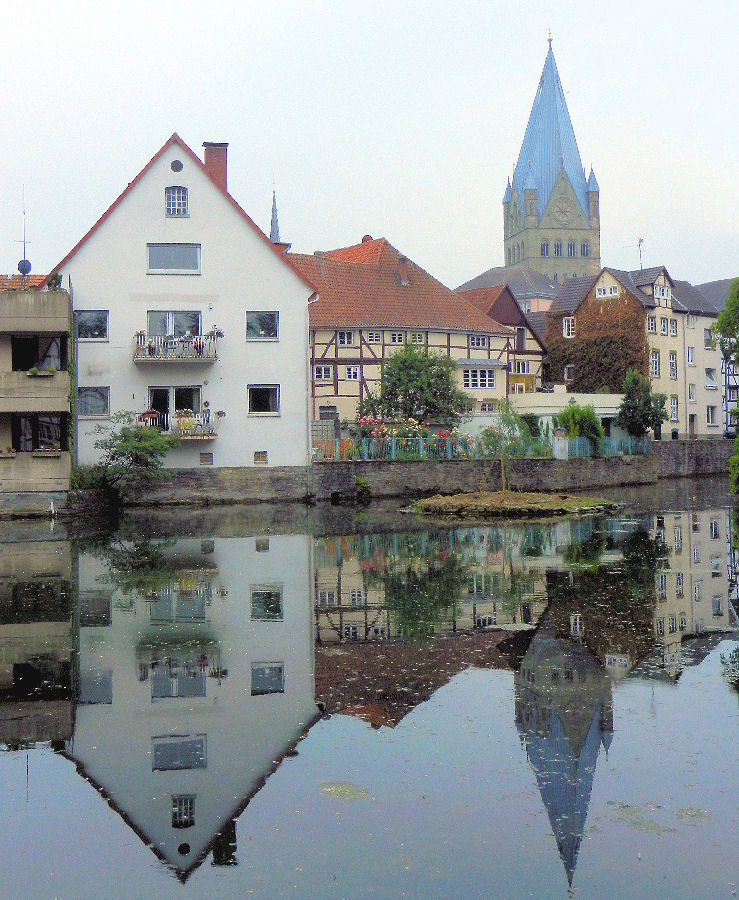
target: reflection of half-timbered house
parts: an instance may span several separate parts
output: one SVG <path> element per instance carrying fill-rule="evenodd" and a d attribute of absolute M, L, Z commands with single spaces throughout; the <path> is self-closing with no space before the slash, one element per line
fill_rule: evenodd
<path fill-rule="evenodd" d="M 528 345 L 518 352 L 516 328 L 500 324 L 455 292 L 451 291 L 392 247 L 384 238 L 374 240 L 367 235 L 361 243 L 347 248 L 312 255 L 288 254 L 293 266 L 317 288 L 318 298 L 310 305 L 310 352 L 312 419 L 326 418 L 355 419 L 358 404 L 369 392 L 377 393 L 384 361 L 407 343 L 429 353 L 448 356 L 457 363 L 459 386 L 475 398 L 477 411 L 486 409 L 508 395 L 508 372 L 520 362 L 531 367 Z"/>

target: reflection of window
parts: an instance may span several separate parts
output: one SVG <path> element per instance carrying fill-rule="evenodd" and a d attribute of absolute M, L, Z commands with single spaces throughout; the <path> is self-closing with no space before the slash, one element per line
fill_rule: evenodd
<path fill-rule="evenodd" d="M 671 634 L 675 633 L 677 630 L 677 620 L 675 615 L 668 615 L 668 633 Z"/>
<path fill-rule="evenodd" d="M 351 606 L 355 607 L 364 605 L 365 601 L 365 597 L 363 589 L 359 588 L 352 588 L 349 592 L 349 601 Z"/>
<path fill-rule="evenodd" d="M 172 827 L 180 829 L 192 827 L 195 823 L 194 818 L 194 811 L 195 795 L 172 795 Z"/>
<path fill-rule="evenodd" d="M 148 273 L 153 274 L 200 274 L 200 254 L 201 248 L 200 244 L 174 243 L 153 243 L 147 245 L 148 259 Z"/>
<path fill-rule="evenodd" d="M 680 525 L 675 525 L 673 530 L 674 542 L 674 551 L 677 553 L 681 552 L 682 548 L 682 531 Z"/>
<path fill-rule="evenodd" d="M 248 385 L 248 410 L 249 414 L 279 414 L 279 385 Z"/>
<path fill-rule="evenodd" d="M 207 735 L 203 734 L 189 735 L 180 735 L 152 736 L 152 771 L 161 771 L 203 769 L 207 768 Z"/>
<path fill-rule="evenodd" d="M 336 591 L 332 589 L 321 589 L 318 593 L 318 602 L 321 607 L 336 606 Z"/>
<path fill-rule="evenodd" d="M 700 602 L 702 598 L 702 583 L 699 581 L 694 584 L 693 594 L 694 602 Z"/>
<path fill-rule="evenodd" d="M 80 672 L 79 695 L 78 703 L 88 705 L 112 704 L 113 691 L 112 678 L 112 670 L 104 671 Z"/>
<path fill-rule="evenodd" d="M 583 627 L 582 616 L 579 614 L 574 614 L 570 616 L 570 629 L 571 635 L 576 636 L 583 634 Z"/>
<path fill-rule="evenodd" d="M 564 366 L 564 380 L 568 382 L 574 378 L 574 372 L 575 366 L 571 363 Z"/>
<path fill-rule="evenodd" d="M 271 662 L 269 663 L 252 663 L 251 668 L 251 696 L 279 693 L 284 693 L 284 665 L 280 662 Z"/>
<path fill-rule="evenodd" d="M 106 417 L 110 415 L 110 387 L 79 387 L 77 399 L 77 414 L 81 417 Z"/>
<path fill-rule="evenodd" d="M 660 636 L 664 635 L 664 618 L 657 618 L 655 626 L 656 634 Z"/>
<path fill-rule="evenodd" d="M 259 585 L 251 588 L 251 617 L 255 620 L 282 620 L 283 616 L 282 597 L 282 585 Z"/>
<path fill-rule="evenodd" d="M 660 600 L 666 599 L 667 593 L 667 575 L 661 572 L 658 576 L 658 596 Z"/>
<path fill-rule="evenodd" d="M 80 310 L 75 313 L 75 319 L 77 326 L 78 338 L 81 340 L 108 340 L 108 310 Z"/>
<path fill-rule="evenodd" d="M 679 631 L 685 631 L 687 627 L 687 618 L 686 613 L 682 612 L 679 617 Z"/>
<path fill-rule="evenodd" d="M 343 636 L 344 640 L 357 641 L 359 640 L 359 630 L 358 625 L 354 624 L 346 624 L 343 628 Z"/>
<path fill-rule="evenodd" d="M 275 311 L 265 311 L 261 312 L 246 312 L 246 340 L 278 340 L 278 330 L 279 314 Z"/>
<path fill-rule="evenodd" d="M 111 594 L 103 591 L 81 591 L 79 593 L 80 627 L 99 626 L 107 626 L 111 624 Z"/>

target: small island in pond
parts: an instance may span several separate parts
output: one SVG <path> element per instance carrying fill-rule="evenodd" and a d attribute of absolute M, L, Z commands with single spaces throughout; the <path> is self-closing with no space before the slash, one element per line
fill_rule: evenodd
<path fill-rule="evenodd" d="M 416 513 L 428 517 L 459 520 L 483 520 L 495 518 L 523 518 L 573 515 L 616 510 L 621 505 L 616 501 L 595 497 L 570 495 L 559 493 L 509 491 L 480 492 L 450 495 L 437 495 L 419 500 L 416 505 Z"/>

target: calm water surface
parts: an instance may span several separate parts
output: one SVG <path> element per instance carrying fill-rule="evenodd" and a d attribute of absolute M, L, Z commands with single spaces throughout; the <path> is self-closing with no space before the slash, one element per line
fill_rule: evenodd
<path fill-rule="evenodd" d="M 736 556 L 730 502 L 723 485 L 679 481 L 654 492 L 631 492 L 620 516 L 518 525 L 433 528 L 379 506 L 363 512 L 282 508 L 129 518 L 115 532 L 87 532 L 48 523 L 0 524 L 0 837 L 3 897 L 488 897 L 734 897 L 739 883 L 737 736 L 739 694 L 722 677 L 721 656 L 736 646 Z"/>

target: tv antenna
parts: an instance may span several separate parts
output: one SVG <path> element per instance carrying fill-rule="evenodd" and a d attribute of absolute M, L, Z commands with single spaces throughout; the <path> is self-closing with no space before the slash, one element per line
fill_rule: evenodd
<path fill-rule="evenodd" d="M 23 257 L 19 262 L 17 268 L 23 280 L 31 273 L 31 264 L 27 258 L 26 246 L 28 242 L 26 238 L 26 219 L 25 196 L 25 185 L 23 185 L 22 204 L 22 212 L 23 234 L 22 242 L 23 246 Z M 17 241 L 16 242 L 21 243 L 21 241 Z"/>
<path fill-rule="evenodd" d="M 640 266 L 640 270 L 643 269 L 642 258 L 642 246 L 644 242 L 644 238 L 640 236 L 637 240 L 637 245 L 639 253 Z"/>

